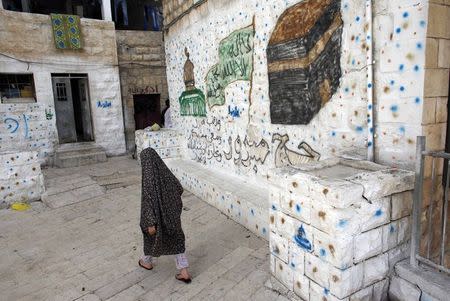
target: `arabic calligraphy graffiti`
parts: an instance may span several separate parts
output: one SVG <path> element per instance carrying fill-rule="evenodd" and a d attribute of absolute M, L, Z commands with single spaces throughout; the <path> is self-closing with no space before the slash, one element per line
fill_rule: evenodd
<path fill-rule="evenodd" d="M 234 141 L 231 136 L 228 139 L 229 150 L 224 152 L 225 160 L 231 160 L 232 158 L 235 165 L 240 165 L 245 167 L 249 167 L 253 164 L 259 163 L 264 164 L 270 152 L 269 145 L 265 139 L 261 139 L 259 143 L 253 142 L 249 142 L 247 135 L 242 142 L 239 134 Z"/>
<path fill-rule="evenodd" d="M 209 160 L 214 159 L 218 162 L 222 162 L 222 154 L 220 150 L 221 148 L 220 146 L 222 138 L 213 133 L 203 134 L 199 133 L 193 128 L 188 139 L 188 148 L 192 151 L 194 155 L 194 159 L 198 162 L 205 164 Z"/>
<path fill-rule="evenodd" d="M 104 101 L 97 101 L 97 107 L 100 108 L 108 108 L 112 107 L 112 105 L 111 101 L 106 100 Z"/>
<path fill-rule="evenodd" d="M 314 150 L 305 142 L 301 142 L 298 147 L 299 152 L 294 151 L 288 148 L 286 144 L 289 140 L 289 136 L 286 134 L 282 135 L 278 133 L 274 133 L 272 137 L 272 143 L 279 140 L 279 143 L 275 152 L 275 167 L 293 166 L 297 166 L 313 161 L 318 161 L 320 158 L 320 154 Z"/>

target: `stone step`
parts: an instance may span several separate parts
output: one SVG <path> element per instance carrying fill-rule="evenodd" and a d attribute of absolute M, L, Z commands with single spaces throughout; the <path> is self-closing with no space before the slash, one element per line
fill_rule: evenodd
<path fill-rule="evenodd" d="M 61 168 L 74 167 L 93 164 L 99 163 L 107 161 L 106 153 L 104 149 L 98 145 L 92 144 L 76 144 L 72 145 L 62 145 L 56 149 L 55 156 L 54 165 Z"/>

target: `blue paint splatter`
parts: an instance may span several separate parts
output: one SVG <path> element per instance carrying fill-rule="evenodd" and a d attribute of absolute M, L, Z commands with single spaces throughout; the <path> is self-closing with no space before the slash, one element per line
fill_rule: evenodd
<path fill-rule="evenodd" d="M 382 216 L 383 212 L 382 209 L 379 209 L 375 211 L 374 215 L 375 217 L 379 217 Z"/>
<path fill-rule="evenodd" d="M 372 104 L 369 104 L 368 107 L 369 110 L 373 109 L 372 108 Z"/>
<path fill-rule="evenodd" d="M 405 132 L 406 131 L 404 126 L 400 126 L 399 130 L 400 132 L 400 133 L 404 134 Z"/>
<path fill-rule="evenodd" d="M 328 290 L 330 289 L 324 288 L 324 294 L 327 295 L 328 295 L 330 291 Z"/>
<path fill-rule="evenodd" d="M 417 65 L 414 66 L 414 71 L 417 71 L 415 72 L 419 71 L 419 66 Z"/>
<path fill-rule="evenodd" d="M 266 234 L 267 231 L 266 228 L 263 228 L 262 230 L 263 234 Z"/>
<path fill-rule="evenodd" d="M 363 127 L 361 126 L 357 126 L 356 129 L 357 132 L 362 132 L 363 131 Z"/>
<path fill-rule="evenodd" d="M 401 28 L 399 27 L 397 29 L 396 27 L 396 32 L 398 35 L 401 31 Z"/>
<path fill-rule="evenodd" d="M 294 239 L 297 244 L 302 248 L 310 252 L 312 249 L 312 245 L 310 241 L 306 238 L 306 233 L 303 227 L 303 225 L 302 224 L 298 230 L 297 235 L 294 236 Z"/>
<path fill-rule="evenodd" d="M 295 265 L 292 261 L 291 263 L 291 267 L 294 268 L 295 268 Z"/>
<path fill-rule="evenodd" d="M 298 204 L 296 204 L 296 210 L 299 214 L 301 210 L 301 206 Z"/>
<path fill-rule="evenodd" d="M 368 88 L 372 88 L 372 83 L 369 83 L 368 86 Z"/>
<path fill-rule="evenodd" d="M 326 250 L 322 248 L 321 248 L 319 252 L 321 257 L 325 257 L 326 255 Z"/>
<path fill-rule="evenodd" d="M 371 147 L 372 146 L 372 142 L 370 140 L 368 143 L 368 147 Z"/>
<path fill-rule="evenodd" d="M 360 21 L 360 17 L 358 16 L 354 19 L 358 22 Z"/>
<path fill-rule="evenodd" d="M 425 27 L 426 25 L 426 21 L 422 20 L 421 20 L 419 24 L 420 24 L 421 27 Z"/>
<path fill-rule="evenodd" d="M 408 12 L 404 12 L 403 15 L 404 18 L 406 18 L 410 15 L 409 14 Z"/>
<path fill-rule="evenodd" d="M 392 81 L 391 79 L 390 84 L 392 87 L 395 83 L 395 81 L 393 80 Z"/>
<path fill-rule="evenodd" d="M 404 70 L 404 64 L 400 64 L 399 66 L 399 70 L 402 71 Z"/>
<path fill-rule="evenodd" d="M 395 227 L 392 225 L 390 225 L 389 232 L 392 233 L 395 231 Z"/>
<path fill-rule="evenodd" d="M 418 104 L 421 102 L 421 99 L 418 97 L 415 98 L 415 103 Z"/>
<path fill-rule="evenodd" d="M 277 210 L 276 206 L 274 205 L 272 205 L 272 210 Z"/>
<path fill-rule="evenodd" d="M 391 111 L 394 112 L 398 112 L 398 106 L 396 105 L 392 105 L 390 108 Z"/>
<path fill-rule="evenodd" d="M 405 91 L 405 87 L 404 86 L 400 86 L 400 91 L 403 92 Z"/>
<path fill-rule="evenodd" d="M 421 44 L 420 42 L 416 44 L 417 49 L 422 49 L 423 47 L 422 42 Z"/>
<path fill-rule="evenodd" d="M 348 223 L 349 222 L 345 219 L 340 219 L 338 223 L 338 226 L 342 228 L 343 227 L 345 227 Z"/>
<path fill-rule="evenodd" d="M 334 136 L 332 137 L 336 136 L 336 132 L 334 131 L 332 131 L 331 136 Z"/>
<path fill-rule="evenodd" d="M 251 209 L 251 213 L 253 217 L 255 214 L 253 209 Z"/>

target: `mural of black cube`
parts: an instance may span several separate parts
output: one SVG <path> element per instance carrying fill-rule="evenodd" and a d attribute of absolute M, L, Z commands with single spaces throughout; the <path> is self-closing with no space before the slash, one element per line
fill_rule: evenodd
<path fill-rule="evenodd" d="M 342 23 L 340 8 L 340 0 L 306 0 L 288 8 L 279 18 L 276 26 L 271 36 L 267 50 L 271 122 L 275 124 L 302 125 L 308 124 L 338 89 L 341 76 L 340 60 L 341 48 Z"/>

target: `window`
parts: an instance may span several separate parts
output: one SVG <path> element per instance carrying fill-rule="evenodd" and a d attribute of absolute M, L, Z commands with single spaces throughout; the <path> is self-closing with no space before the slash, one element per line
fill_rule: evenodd
<path fill-rule="evenodd" d="M 66 84 L 64 83 L 56 83 L 56 95 L 57 93 L 56 97 L 58 101 L 67 101 Z"/>
<path fill-rule="evenodd" d="M 0 95 L 1 103 L 23 103 L 34 102 L 36 101 L 33 74 L 22 74 L 0 73 Z"/>
<path fill-rule="evenodd" d="M 43 14 L 49 14 L 54 13 L 78 15 L 85 18 L 102 19 L 101 7 L 102 3 L 101 0 L 67 0 L 63 1 L 59 0 L 0 0 L 3 4 L 3 8 L 7 10 Z"/>

